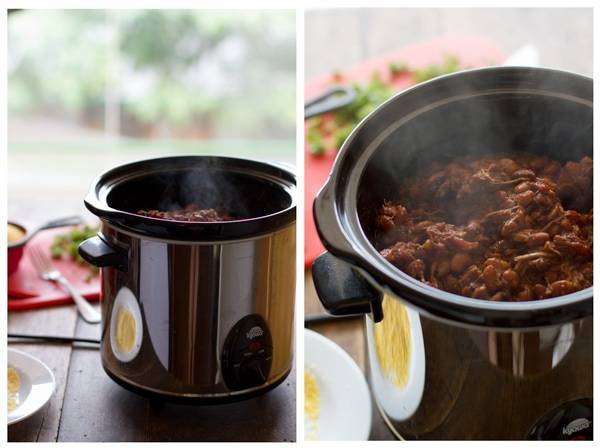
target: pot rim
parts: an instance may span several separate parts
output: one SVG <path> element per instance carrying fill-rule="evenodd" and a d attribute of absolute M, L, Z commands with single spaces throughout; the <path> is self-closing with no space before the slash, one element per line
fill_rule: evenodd
<path fill-rule="evenodd" d="M 99 175 L 93 180 L 88 193 L 84 200 L 84 204 L 89 211 L 101 219 L 118 228 L 122 228 L 136 235 L 179 241 L 226 241 L 249 238 L 273 232 L 295 221 L 296 217 L 296 177 L 288 164 L 261 161 L 257 159 L 207 155 L 181 155 L 139 160 L 112 168 Z M 163 172 L 188 171 L 193 163 L 200 161 L 217 170 L 261 178 L 281 188 L 290 198 L 289 204 L 276 212 L 261 216 L 230 221 L 198 222 L 167 220 L 140 215 L 127 211 L 116 209 L 108 204 L 108 195 L 115 186 L 132 179 L 150 174 Z"/>
<path fill-rule="evenodd" d="M 327 181 L 317 195 L 313 204 L 315 223 L 321 240 L 328 251 L 355 266 L 372 285 L 382 292 L 390 293 L 426 314 L 444 320 L 472 326 L 503 328 L 528 328 L 559 324 L 593 315 L 593 286 L 567 295 L 548 299 L 522 302 L 495 302 L 465 297 L 438 289 L 421 282 L 398 269 L 384 259 L 367 238 L 359 220 L 357 207 L 358 187 L 368 161 L 376 150 L 381 136 L 405 118 L 405 115 L 389 125 L 374 138 L 362 144 L 362 152 L 353 154 L 350 149 L 361 136 L 365 125 L 385 113 L 388 106 L 410 95 L 421 95 L 425 90 L 438 87 L 443 83 L 483 75 L 496 75 L 530 77 L 556 76 L 576 83 L 581 90 L 586 90 L 593 79 L 564 71 L 540 68 L 506 67 L 488 67 L 462 71 L 442 76 L 414 86 L 393 96 L 374 110 L 355 127 L 340 149 Z M 580 98 L 581 103 L 592 106 L 592 100 L 567 93 L 564 97 Z M 412 120 L 419 115 L 418 111 L 407 111 Z M 515 93 L 524 90 L 520 86 L 512 88 Z M 559 93 L 539 89 L 539 93 Z M 504 88 L 497 93 L 508 93 Z"/>

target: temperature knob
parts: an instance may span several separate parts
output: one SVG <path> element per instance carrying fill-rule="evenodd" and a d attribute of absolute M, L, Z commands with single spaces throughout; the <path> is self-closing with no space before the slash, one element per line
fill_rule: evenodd
<path fill-rule="evenodd" d="M 235 324 L 230 331 L 225 341 L 222 354 L 222 372 L 226 385 L 233 390 L 240 390 L 254 387 L 264 384 L 268 379 L 272 361 L 272 339 L 266 322 L 259 314 L 252 314 L 244 317 Z"/>
<path fill-rule="evenodd" d="M 248 383 L 253 384 L 262 384 L 266 381 L 268 376 L 268 372 L 264 372 L 264 368 L 265 368 L 263 360 L 259 358 L 253 357 L 248 360 L 241 363 L 240 369 L 240 373 L 242 377 L 246 378 Z"/>
<path fill-rule="evenodd" d="M 531 428 L 527 436 L 528 439 L 539 440 L 593 440 L 593 404 L 591 399 L 587 398 L 583 398 L 567 402 L 548 412 Z"/>

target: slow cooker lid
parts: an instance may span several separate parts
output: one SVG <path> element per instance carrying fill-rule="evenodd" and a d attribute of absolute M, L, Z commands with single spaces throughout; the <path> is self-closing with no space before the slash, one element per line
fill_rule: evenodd
<path fill-rule="evenodd" d="M 380 193 L 389 190 L 389 186 L 381 185 L 391 180 L 385 173 L 376 174 L 373 165 L 389 167 L 392 162 L 390 141 L 402 126 L 410 127 L 413 123 L 442 107 L 446 107 L 446 122 L 437 121 L 441 128 L 457 121 L 448 116 L 451 107 L 478 97 L 488 101 L 495 97 L 506 101 L 539 100 L 558 108 L 587 110 L 582 116 L 592 118 L 592 81 L 588 78 L 556 70 L 507 67 L 471 70 L 435 79 L 398 94 L 377 109 L 357 126 L 341 148 L 330 178 L 319 194 L 314 205 L 318 231 L 328 251 L 356 266 L 365 278 L 377 287 L 405 300 L 423 312 L 442 319 L 471 325 L 514 328 L 544 326 L 577 319 L 590 315 L 592 311 L 592 288 L 564 296 L 540 301 L 519 302 L 492 302 L 458 296 L 429 286 L 411 277 L 385 261 L 370 241 L 370 230 L 360 215 L 359 200 L 375 207 Z M 580 151 L 592 153 L 591 125 L 579 121 L 578 138 L 590 143 Z M 423 157 L 429 148 L 412 148 L 415 157 Z M 436 137 L 422 133 L 412 136 L 419 144 L 419 137 L 426 140 Z M 564 143 L 568 132 L 556 126 Z M 444 133 L 438 127 L 426 130 L 429 134 Z M 378 159 L 380 149 L 388 153 Z M 488 147 L 488 152 L 501 149 Z M 470 152 L 475 147 L 469 142 Z M 398 173 L 396 179 L 401 179 L 402 173 Z M 416 127 L 423 132 L 422 124 Z M 511 111 L 504 106 L 504 113 Z M 470 126 L 465 122 L 464 131 Z M 518 135 L 521 142 L 525 135 Z M 480 128 L 477 134 L 484 135 Z"/>
<path fill-rule="evenodd" d="M 181 156 L 146 160 L 127 164 L 108 171 L 96 178 L 85 200 L 86 207 L 93 213 L 110 224 L 143 236 L 180 241 L 214 242 L 250 238 L 270 233 L 295 222 L 295 175 L 284 166 L 247 159 L 210 156 Z M 169 220 L 139 215 L 138 210 L 155 210 L 166 211 L 182 209 L 191 204 L 203 209 L 216 208 L 226 212 L 236 218 L 231 221 L 199 222 Z"/>

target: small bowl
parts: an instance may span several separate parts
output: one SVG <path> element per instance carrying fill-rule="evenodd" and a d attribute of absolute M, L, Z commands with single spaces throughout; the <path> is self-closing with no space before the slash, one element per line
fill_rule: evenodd
<path fill-rule="evenodd" d="M 73 216 L 50 221 L 36 227 L 30 227 L 14 221 L 8 221 L 8 225 L 12 225 L 22 230 L 25 234 L 19 239 L 12 242 L 7 241 L 8 255 L 7 259 L 8 273 L 9 276 L 17 270 L 24 253 L 25 246 L 35 234 L 41 230 L 59 227 L 75 225 L 81 224 L 83 222 L 80 216 Z"/>
<path fill-rule="evenodd" d="M 7 261 L 8 271 L 8 275 L 10 275 L 16 271 L 22 258 L 24 251 L 25 246 L 30 239 L 32 235 L 25 226 L 20 224 L 13 221 L 8 221 L 8 225 L 11 225 L 16 227 L 22 231 L 23 235 L 20 239 L 10 242 L 7 241 L 8 255 Z"/>

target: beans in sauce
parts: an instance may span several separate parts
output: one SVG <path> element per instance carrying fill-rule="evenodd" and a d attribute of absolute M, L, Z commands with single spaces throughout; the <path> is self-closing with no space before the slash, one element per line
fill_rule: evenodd
<path fill-rule="evenodd" d="M 375 241 L 376 246 L 385 259 L 413 277 L 434 287 L 463 296 L 496 301 L 523 301 L 543 299 L 566 294 L 592 286 L 593 220 L 592 159 L 588 157 L 562 164 L 550 158 L 515 152 L 502 157 L 468 158 L 458 159 L 447 165 L 437 164 L 404 181 L 395 200 L 386 200 L 377 210 Z"/>
<path fill-rule="evenodd" d="M 152 209 L 146 209 L 140 210 L 136 213 L 143 216 L 167 220 L 194 222 L 214 222 L 231 221 L 235 219 L 229 214 L 221 210 L 211 208 L 203 209 L 193 204 L 191 204 L 181 209 L 165 211 Z"/>

